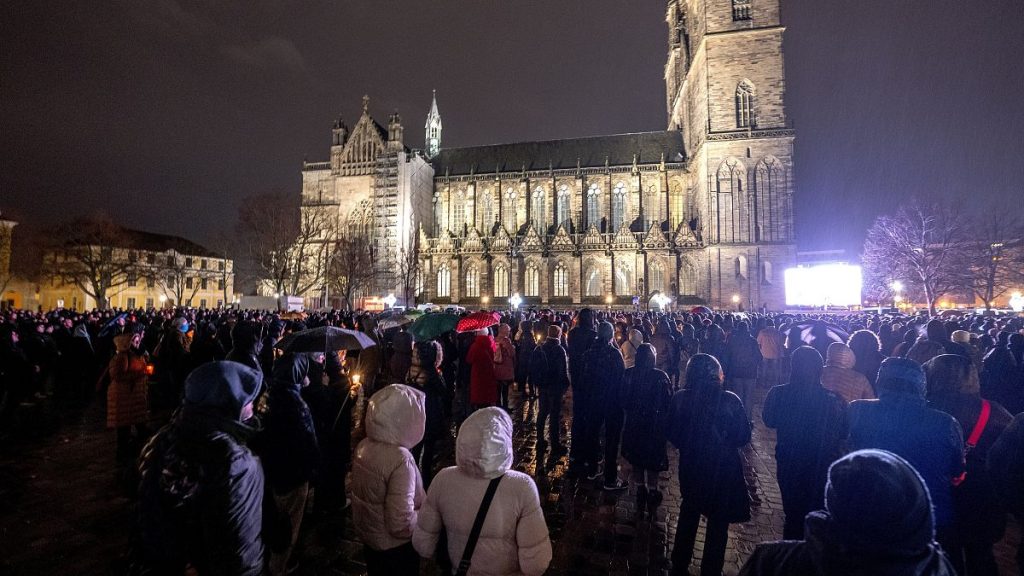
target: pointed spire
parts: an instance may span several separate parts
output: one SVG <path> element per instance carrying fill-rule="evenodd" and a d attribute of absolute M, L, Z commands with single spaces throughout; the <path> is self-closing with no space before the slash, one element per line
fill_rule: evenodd
<path fill-rule="evenodd" d="M 429 115 L 434 116 L 439 116 L 436 98 L 436 88 L 432 92 L 432 103 Z"/>
<path fill-rule="evenodd" d="M 432 103 L 425 124 L 425 149 L 427 158 L 431 159 L 435 157 L 439 154 L 441 147 L 441 140 L 442 124 L 441 117 L 438 110 L 436 96 L 436 90 L 432 90 Z"/>
<path fill-rule="evenodd" d="M 362 99 L 362 107 L 363 113 L 364 115 L 368 114 L 369 101 L 370 99 L 368 95 L 364 95 Z"/>

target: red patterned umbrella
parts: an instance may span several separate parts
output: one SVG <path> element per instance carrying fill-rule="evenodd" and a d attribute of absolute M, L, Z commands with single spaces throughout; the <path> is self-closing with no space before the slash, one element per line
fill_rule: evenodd
<path fill-rule="evenodd" d="M 497 324 L 500 322 L 500 316 L 498 313 L 486 312 L 481 311 L 470 314 L 462 318 L 456 326 L 456 332 L 462 333 L 485 329 Z"/>

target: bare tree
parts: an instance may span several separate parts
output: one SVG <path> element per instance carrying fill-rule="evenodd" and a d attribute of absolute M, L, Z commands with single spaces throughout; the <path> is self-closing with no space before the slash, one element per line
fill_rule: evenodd
<path fill-rule="evenodd" d="M 965 248 L 970 274 L 968 285 L 973 295 L 983 300 L 986 309 L 990 309 L 995 300 L 1009 291 L 1013 284 L 1024 277 L 1024 263 L 1021 259 L 1021 251 L 1022 225 L 1020 219 L 1004 210 L 988 210 L 977 218 L 972 231 L 973 238 Z"/>
<path fill-rule="evenodd" d="M 123 229 L 107 217 L 82 218 L 59 226 L 54 238 L 59 239 L 51 248 L 50 255 L 52 261 L 49 267 L 51 277 L 58 278 L 65 283 L 74 285 L 95 299 L 99 308 L 104 309 L 108 306 L 110 297 L 119 293 L 127 286 L 129 278 L 138 272 L 137 266 L 128 256 L 129 239 Z"/>
<path fill-rule="evenodd" d="M 372 241 L 364 228 L 347 226 L 339 232 L 330 261 L 330 270 L 329 275 L 331 291 L 339 295 L 342 299 L 347 309 L 352 310 L 354 297 L 370 289 L 376 277 L 376 269 L 374 262 Z"/>
<path fill-rule="evenodd" d="M 208 267 L 204 269 L 194 264 L 199 259 L 173 251 L 172 253 L 156 255 L 153 264 L 145 267 L 142 275 L 150 279 L 159 286 L 165 295 L 177 305 L 190 305 L 196 294 L 211 280 L 216 280 L 220 274 L 217 270 Z"/>
<path fill-rule="evenodd" d="M 936 313 L 936 303 L 941 296 L 964 288 L 967 283 L 965 249 L 969 240 L 967 219 L 955 208 L 947 204 L 924 204 L 917 200 L 897 208 L 896 214 L 879 216 L 867 233 L 862 260 L 866 272 L 868 287 L 878 293 L 885 293 L 892 281 L 903 281 L 911 294 L 917 292 L 927 302 L 930 314 Z"/>
<path fill-rule="evenodd" d="M 321 206 L 302 206 L 300 214 L 300 220 L 298 232 L 290 248 L 291 271 L 289 275 L 289 294 L 302 296 L 315 288 L 322 287 L 327 274 L 330 255 L 330 249 L 337 234 L 336 218 Z"/>
<path fill-rule="evenodd" d="M 245 198 L 239 208 L 236 235 L 245 255 L 245 264 L 252 275 L 270 282 L 275 292 L 285 294 L 292 272 L 292 245 L 299 234 L 300 222 L 300 210 L 297 195 L 280 192 L 258 194 Z"/>
<path fill-rule="evenodd" d="M 417 285 L 421 271 L 419 255 L 419 234 L 413 235 L 413 242 L 411 246 L 399 249 L 397 256 L 396 274 L 403 292 L 404 302 L 407 307 L 411 307 L 414 303 L 414 299 L 418 287 Z"/>

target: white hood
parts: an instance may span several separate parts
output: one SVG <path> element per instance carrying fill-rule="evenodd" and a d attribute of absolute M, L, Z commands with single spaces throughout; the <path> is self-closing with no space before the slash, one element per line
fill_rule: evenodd
<path fill-rule="evenodd" d="M 511 467 L 513 458 L 512 439 L 512 422 L 505 410 L 495 407 L 490 407 L 476 411 L 464 421 L 459 431 L 456 450 L 456 460 L 458 468 L 467 475 L 478 478 L 493 479 L 505 473 Z"/>
<path fill-rule="evenodd" d="M 401 384 L 392 384 L 380 390 L 371 397 L 366 412 L 366 429 L 367 437 L 380 442 L 397 445 L 410 449 L 419 443 L 423 438 L 425 425 L 425 397 L 424 393 L 409 386 Z"/>

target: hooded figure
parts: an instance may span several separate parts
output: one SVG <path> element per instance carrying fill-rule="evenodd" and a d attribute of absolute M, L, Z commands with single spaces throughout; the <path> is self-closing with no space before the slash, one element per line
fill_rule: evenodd
<path fill-rule="evenodd" d="M 821 387 L 836 393 L 847 403 L 860 399 L 874 399 L 875 395 L 869 381 L 865 376 L 854 369 L 857 359 L 855 354 L 851 348 L 845 344 L 838 342 L 834 342 L 828 346 L 826 362 L 821 374 Z"/>
<path fill-rule="evenodd" d="M 394 384 L 383 388 L 370 399 L 365 416 L 366 436 L 358 445 L 353 462 L 352 485 L 353 520 L 356 533 L 366 548 L 367 567 L 370 574 L 418 574 L 419 557 L 410 543 L 419 511 L 425 497 L 421 476 L 410 450 L 422 441 L 425 424 L 425 394 L 411 386 Z"/>
<path fill-rule="evenodd" d="M 968 436 L 978 426 L 982 425 L 981 434 L 975 446 L 968 449 L 966 457 L 966 477 L 953 489 L 960 548 L 945 550 L 960 572 L 966 562 L 967 574 L 993 574 L 998 572 L 992 549 L 993 544 L 1002 538 L 1005 530 L 1005 510 L 996 495 L 995 487 L 986 467 L 990 449 L 1012 421 L 1012 416 L 999 404 L 982 400 L 979 394 L 977 370 L 970 359 L 956 354 L 943 354 L 929 361 L 924 367 L 927 376 L 928 390 L 927 397 L 931 406 L 954 417 Z M 988 403 L 985 424 L 979 424 L 983 409 L 983 403 Z"/>
<path fill-rule="evenodd" d="M 264 548 L 262 539 L 264 480 L 261 464 L 245 444 L 254 430 L 242 423 L 252 415 L 252 405 L 260 386 L 260 374 L 245 366 L 232 362 L 213 362 L 197 367 L 185 382 L 185 403 L 175 419 L 155 436 L 143 451 L 140 467 L 139 535 L 142 561 L 158 573 L 183 573 L 187 564 L 191 564 L 202 574 L 262 575 L 264 567 Z"/>
<path fill-rule="evenodd" d="M 665 433 L 670 411 L 671 383 L 667 374 L 657 367 L 657 354 L 652 344 L 643 344 L 638 348 L 635 367 L 626 370 L 619 398 L 620 403 L 625 414 L 625 423 L 622 436 L 622 454 L 633 467 L 634 481 L 638 484 L 637 495 L 637 509 L 641 517 L 647 507 L 652 517 L 661 502 L 662 496 L 657 486 L 658 473 L 667 469 L 666 438 Z"/>
<path fill-rule="evenodd" d="M 826 476 L 829 465 L 842 454 L 848 427 L 846 408 L 847 402 L 837 394 L 824 388 L 821 357 L 814 348 L 803 346 L 795 351 L 792 358 L 792 373 L 789 384 L 776 386 L 768 392 L 763 409 L 763 419 L 766 426 L 777 429 L 776 455 L 778 478 L 785 516 L 783 539 L 798 540 L 804 536 L 804 518 L 808 512 L 822 507 Z M 836 346 L 846 346 L 835 342 L 829 348 L 830 353 Z"/>
<path fill-rule="evenodd" d="M 477 411 L 466 419 L 459 430 L 456 448 L 456 465 L 440 471 L 429 488 L 426 500 L 419 514 L 413 542 L 420 555 L 428 558 L 433 556 L 442 530 L 447 533 L 449 558 L 456 562 L 461 559 L 480 504 L 490 481 L 495 478 L 502 477 L 484 522 L 472 559 L 472 567 L 493 575 L 541 575 L 547 569 L 552 557 L 551 543 L 534 481 L 527 474 L 510 470 L 513 461 L 512 420 L 502 409 L 492 407 Z"/>
<path fill-rule="evenodd" d="M 928 407 L 925 400 L 926 378 L 921 366 L 912 360 L 901 358 L 888 358 L 881 364 L 877 384 L 879 400 L 856 400 L 849 405 L 850 428 L 849 447 L 854 450 L 872 448 L 887 450 L 905 458 L 921 475 L 928 486 L 934 506 L 940 542 L 949 538 L 953 522 L 952 481 L 963 472 L 963 435 L 960 425 L 950 415 Z"/>
<path fill-rule="evenodd" d="M 622 356 L 613 339 L 615 329 L 609 322 L 602 322 L 598 327 L 597 340 L 584 357 L 583 387 L 587 390 L 588 412 L 591 416 L 583 433 L 582 441 L 586 443 L 584 467 L 591 475 L 597 471 L 600 449 L 600 434 L 603 426 L 605 445 L 604 455 L 606 463 L 617 463 L 623 419 L 623 414 L 618 398 L 625 369 Z M 608 490 L 621 490 L 627 486 L 618 478 L 618 466 L 608 464 L 604 469 L 604 487 Z"/>
<path fill-rule="evenodd" d="M 935 531 L 929 491 L 920 476 L 907 461 L 895 454 L 880 450 L 861 450 L 848 455 L 834 463 L 829 469 L 824 510 L 810 513 L 806 519 L 806 538 L 801 541 L 783 541 L 758 545 L 740 572 L 741 576 L 761 576 L 795 574 L 817 576 L 952 576 L 956 573 L 935 542 Z"/>

